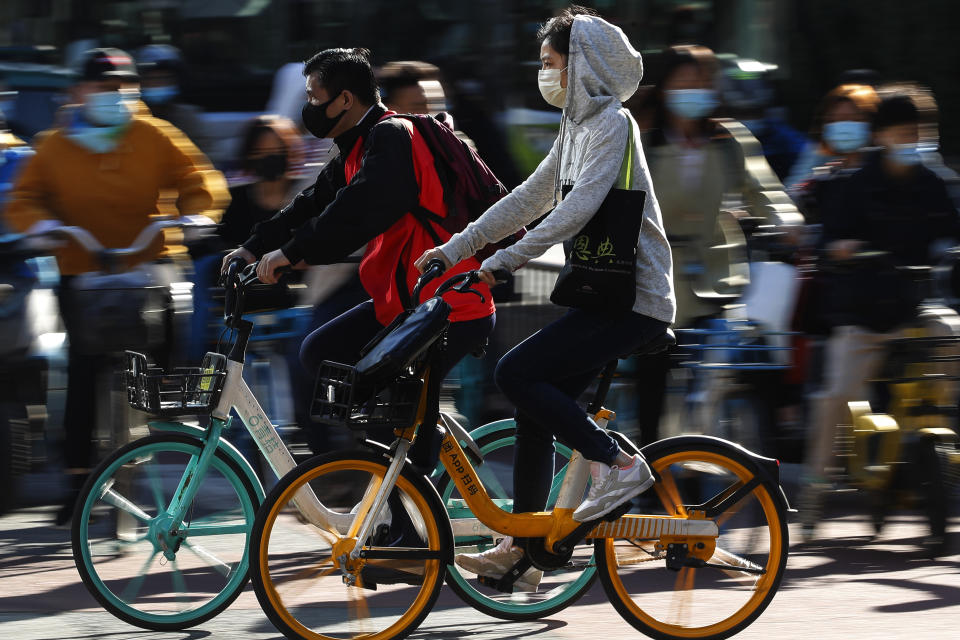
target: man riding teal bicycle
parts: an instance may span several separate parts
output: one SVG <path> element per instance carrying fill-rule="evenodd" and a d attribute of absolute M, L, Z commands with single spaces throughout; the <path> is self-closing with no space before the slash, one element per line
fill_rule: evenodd
<path fill-rule="evenodd" d="M 411 293 L 419 274 L 413 263 L 424 251 L 435 246 L 434 234 L 445 242 L 451 235 L 437 223 L 429 230 L 411 213 L 422 208 L 443 217 L 448 215 L 441 183 L 434 166 L 434 159 L 422 136 L 408 120 L 396 118 L 381 105 L 367 50 L 361 49 L 331 49 L 319 52 L 304 64 L 308 100 L 302 110 L 305 127 L 318 138 L 333 138 L 340 152 L 320 173 L 315 184 L 305 190 L 275 216 L 255 226 L 251 238 L 224 259 L 224 268 L 237 257 L 249 262 L 262 255 L 257 273 L 262 282 L 276 282 L 276 269 L 290 265 L 337 263 L 366 245 L 359 269 L 360 280 L 371 298 L 307 335 L 301 349 L 301 363 L 314 376 L 325 359 L 350 365 L 360 360 L 362 348 L 409 305 Z M 495 324 L 494 306 L 487 285 L 477 286 L 485 298 L 450 291 L 445 298 L 452 308 L 450 329 L 433 384 L 438 385 L 458 360 L 481 347 Z M 412 453 L 414 461 L 429 468 L 435 461 L 435 439 L 424 437 Z M 480 267 L 474 259 L 463 262 L 453 273 L 465 272 Z M 432 295 L 440 283 L 436 282 L 424 289 L 424 296 Z M 424 419 L 425 425 L 437 422 L 435 414 Z"/>

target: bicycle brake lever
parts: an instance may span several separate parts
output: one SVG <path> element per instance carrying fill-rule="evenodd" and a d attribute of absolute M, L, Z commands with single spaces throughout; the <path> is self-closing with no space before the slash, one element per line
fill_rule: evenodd
<path fill-rule="evenodd" d="M 452 289 L 460 293 L 471 293 L 479 296 L 482 302 L 486 302 L 485 296 L 480 292 L 472 288 L 472 285 L 477 283 L 480 281 L 475 272 L 471 272 L 467 278 L 461 283 Z"/>

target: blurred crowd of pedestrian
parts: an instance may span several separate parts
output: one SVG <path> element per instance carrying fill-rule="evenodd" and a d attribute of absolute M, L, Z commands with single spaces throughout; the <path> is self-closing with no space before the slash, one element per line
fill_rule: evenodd
<path fill-rule="evenodd" d="M 829 485 L 834 426 L 845 421 L 845 402 L 872 397 L 869 385 L 883 363 L 884 345 L 907 326 L 923 326 L 933 336 L 956 336 L 960 325 L 948 304 L 921 305 L 924 295 L 902 283 L 899 267 L 939 264 L 960 238 L 960 181 L 939 155 L 936 102 L 930 89 L 913 83 L 884 83 L 876 74 L 861 70 L 845 74 L 823 98 L 805 134 L 786 124 L 786 105 L 777 104 L 769 65 L 716 54 L 702 45 L 676 45 L 657 55 L 657 72 L 628 103 L 643 131 L 643 149 L 673 254 L 678 328 L 705 328 L 757 284 L 751 264 L 772 259 L 755 240 L 773 233 L 795 265 L 812 254 L 824 263 L 860 263 L 868 252 L 885 256 L 843 281 L 822 270 L 817 287 L 761 292 L 763 296 L 793 295 L 785 328 L 799 330 L 823 348 L 819 368 L 797 349 L 790 364 L 802 403 L 809 399 L 805 461 L 811 530 L 823 498 L 815 492 Z M 82 273 L 151 265 L 153 284 L 185 280 L 193 283 L 193 318 L 182 350 L 165 343 L 153 356 L 173 364 L 199 358 L 217 339 L 215 286 L 223 253 L 245 243 L 256 225 L 270 218 L 309 186 L 336 151 L 306 131 L 299 115 L 305 89 L 301 63 L 278 69 L 268 111 L 247 122 L 229 149 L 208 134 L 198 109 L 179 100 L 178 78 L 183 64 L 179 51 L 167 45 L 149 45 L 132 55 L 116 49 L 95 49 L 84 55 L 66 104 L 48 129 L 27 143 L 12 135 L 0 118 L 0 221 L 7 232 L 40 234 L 60 224 L 86 228 L 104 247 L 128 247 L 157 215 L 205 216 L 210 224 L 190 237 L 168 232 L 124 265 L 103 264 L 101 258 L 70 244 L 57 247 L 59 310 L 69 345 L 63 457 L 70 492 L 56 520 L 67 522 L 73 499 L 97 457 L 91 441 L 97 418 L 97 372 L 112 362 L 109 354 L 82 349 L 87 307 L 77 293 Z M 461 78 L 452 89 L 441 68 L 420 61 L 393 61 L 376 69 L 381 100 L 387 109 L 401 113 L 433 114 L 455 128 L 462 123 L 487 123 L 457 134 L 484 155 L 511 188 L 517 182 L 496 114 L 478 114 Z M 302 337 L 367 298 L 354 264 L 314 267 L 299 276 L 303 287 L 282 290 L 273 306 L 303 306 L 296 337 L 277 349 L 287 363 L 295 422 L 306 428 L 313 451 L 335 446 L 335 440 L 309 426 L 308 408 L 313 385 L 296 356 Z M 661 437 L 666 393 L 677 358 L 663 353 L 637 364 L 637 439 L 644 444 Z M 0 93 L 0 110 L 10 103 L 10 93 Z M 862 292 L 850 307 L 851 288 Z"/>

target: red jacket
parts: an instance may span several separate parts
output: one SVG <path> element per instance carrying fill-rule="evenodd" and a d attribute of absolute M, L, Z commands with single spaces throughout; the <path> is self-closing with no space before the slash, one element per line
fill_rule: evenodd
<path fill-rule="evenodd" d="M 358 270 L 364 287 L 373 299 L 378 321 L 385 325 L 400 313 L 419 276 L 413 263 L 428 249 L 436 246 L 430 234 L 410 212 L 419 205 L 441 216 L 446 215 L 441 185 L 435 170 L 433 155 L 410 121 L 399 118 L 383 119 L 392 113 L 375 106 L 358 125 L 334 140 L 343 152 L 325 167 L 314 185 L 305 190 L 284 211 L 254 227 L 254 236 L 243 245 L 256 254 L 281 246 L 286 257 L 294 264 L 302 259 L 313 265 L 339 262 L 363 245 L 368 245 Z M 488 286 L 481 284 L 474 287 L 486 297 L 485 303 L 477 295 L 448 292 L 444 297 L 453 308 L 450 321 L 467 321 L 492 315 L 494 307 Z M 426 287 L 421 296 L 425 300 L 447 278 L 457 273 L 479 268 L 479 262 L 472 258 L 462 262 Z M 449 233 L 434 224 L 434 229 L 442 241 L 449 239 Z"/>

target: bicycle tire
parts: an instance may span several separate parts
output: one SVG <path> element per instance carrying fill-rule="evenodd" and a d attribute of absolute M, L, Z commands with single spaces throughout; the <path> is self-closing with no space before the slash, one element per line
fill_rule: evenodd
<path fill-rule="evenodd" d="M 137 627 L 158 631 L 181 630 L 209 620 L 227 608 L 238 597 L 248 579 L 246 547 L 259 501 L 255 491 L 236 463 L 218 449 L 188 514 L 191 519 L 174 561 L 156 559 L 163 555 L 152 540 L 151 524 L 159 524 L 160 510 L 158 504 L 178 477 L 182 480 L 183 472 L 177 473 L 178 459 L 198 456 L 204 444 L 199 440 L 185 435 L 167 433 L 148 436 L 126 445 L 107 457 L 91 474 L 79 495 L 72 525 L 72 555 L 84 584 L 97 601 L 112 615 Z M 140 525 L 133 533 L 113 531 L 114 540 L 110 539 L 113 515 L 108 508 L 116 507 L 119 522 L 119 512 L 130 513 L 112 503 L 118 494 L 148 515 L 156 513 L 144 527 Z M 183 587 L 175 600 L 182 602 L 197 595 L 185 595 L 188 584 L 201 588 L 190 593 L 200 595 L 196 602 L 187 600 L 188 607 L 171 611 L 162 608 L 171 600 L 157 597 L 159 593 L 169 593 L 169 584 L 180 584 Z M 221 533 L 193 534 L 207 536 L 204 545 L 189 543 L 189 530 L 210 523 L 224 531 Z M 143 563 L 131 561 L 131 552 L 151 556 Z M 130 496 L 119 494 L 112 489 L 119 481 Z M 234 505 L 226 502 L 231 493 L 237 498 L 238 514 Z M 110 548 L 120 554 L 119 562 L 111 559 Z M 181 558 L 188 559 L 182 571 L 178 563 Z M 152 507 L 137 494 L 155 502 Z M 139 568 L 139 573 L 131 574 L 130 570 Z"/>
<path fill-rule="evenodd" d="M 365 494 L 378 487 L 390 463 L 386 451 L 355 451 L 333 452 L 306 460 L 283 477 L 267 496 L 255 522 L 250 547 L 251 581 L 263 611 L 278 630 L 291 639 L 326 640 L 350 637 L 372 640 L 402 639 L 415 630 L 431 610 L 442 588 L 445 566 L 452 557 L 452 531 L 433 484 L 407 466 L 401 472 L 391 497 L 398 509 L 405 510 L 409 529 L 419 542 L 395 545 L 440 557 L 417 560 L 404 559 L 362 563 L 355 585 L 345 584 L 333 546 L 350 539 L 339 533 L 322 532 L 299 513 L 291 501 L 302 488 L 310 487 L 328 508 L 345 514 L 362 501 Z M 377 609 L 377 617 L 366 597 L 373 587 L 374 603 L 389 602 L 390 606 Z M 364 544 L 369 549 L 391 548 L 391 544 Z M 400 519 L 394 518 L 387 530 L 391 536 Z M 381 622 L 385 627 L 371 632 L 368 627 Z M 396 604 L 409 599 L 410 605 Z"/>
<path fill-rule="evenodd" d="M 530 594 L 501 594 L 490 588 L 480 589 L 461 573 L 460 569 L 453 563 L 447 567 L 446 583 L 466 604 L 490 616 L 513 621 L 528 621 L 551 616 L 576 602 L 591 588 L 597 577 L 595 560 L 591 554 L 584 569 L 570 581 L 551 588 L 545 595 L 552 594 L 542 599 Z M 480 429 L 495 428 L 476 439 L 476 443 L 486 459 L 493 452 L 511 447 L 515 441 L 516 426 L 514 419 L 506 419 Z M 491 472 L 488 463 L 477 468 L 478 475 L 492 497 L 509 498 L 512 508 L 512 497 L 498 494 L 503 493 L 503 482 L 489 482 Z M 443 473 L 438 479 L 437 484 L 441 499 L 449 511 L 453 511 L 455 489 L 443 467 Z M 555 451 L 568 461 L 572 450 L 556 442 Z M 477 546 L 481 550 L 495 544 L 495 540 L 490 539 L 468 546 Z M 565 470 L 565 465 L 558 473 L 556 485 Z M 508 486 L 513 486 L 511 476 Z"/>
<path fill-rule="evenodd" d="M 947 459 L 941 450 L 939 443 L 933 438 L 928 437 L 919 440 L 916 461 L 920 475 L 918 488 L 930 529 L 930 536 L 924 541 L 924 547 L 929 557 L 935 558 L 947 555 L 948 540 L 946 531 L 950 504 Z"/>
<path fill-rule="evenodd" d="M 715 438 L 686 436 L 659 441 L 644 448 L 644 454 L 658 478 L 654 488 L 664 511 L 644 510 L 651 515 L 685 513 L 686 505 L 703 504 L 706 498 L 717 497 L 756 478 L 760 483 L 714 520 L 720 525 L 720 536 L 709 562 L 731 566 L 732 570 L 684 567 L 674 572 L 667 568 L 664 550 L 655 546 L 654 540 L 628 540 L 602 539 L 595 542 L 600 580 L 613 606 L 627 622 L 648 636 L 661 640 L 692 638 L 715 640 L 732 636 L 750 625 L 770 603 L 782 580 L 789 547 L 785 504 L 778 486 L 765 475 L 744 449 Z M 690 601 L 694 594 L 703 596 L 696 602 Z M 751 551 L 742 551 L 748 544 Z"/>
<path fill-rule="evenodd" d="M 14 473 L 13 440 L 13 431 L 4 404 L 0 404 L 0 516 L 13 509 L 16 503 L 17 489 L 16 477 Z"/>

